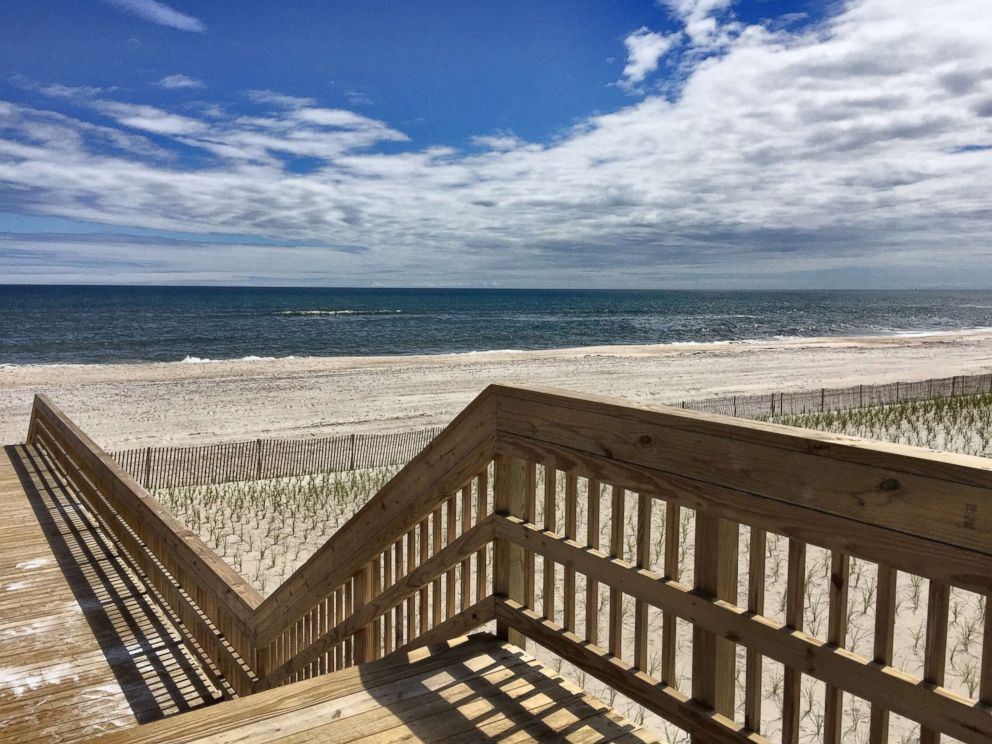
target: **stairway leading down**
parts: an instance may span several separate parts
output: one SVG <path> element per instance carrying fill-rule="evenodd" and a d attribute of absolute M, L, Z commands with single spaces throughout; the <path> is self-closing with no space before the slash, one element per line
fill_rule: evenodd
<path fill-rule="evenodd" d="M 479 634 L 442 644 L 391 655 L 380 660 L 101 737 L 98 744 L 118 742 L 328 742 L 476 742 L 482 741 L 657 742 L 658 738 L 620 716 L 609 707 L 545 667 L 523 651 L 488 634 Z"/>

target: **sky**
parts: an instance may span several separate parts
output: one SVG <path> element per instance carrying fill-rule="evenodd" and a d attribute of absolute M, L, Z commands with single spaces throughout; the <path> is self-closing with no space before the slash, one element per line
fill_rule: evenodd
<path fill-rule="evenodd" d="M 704 288 L 992 288 L 992 7 L 989 0 L 570 0 L 410 1 L 5 0 L 0 15 L 0 283 L 246 284 L 255 285 Z"/>

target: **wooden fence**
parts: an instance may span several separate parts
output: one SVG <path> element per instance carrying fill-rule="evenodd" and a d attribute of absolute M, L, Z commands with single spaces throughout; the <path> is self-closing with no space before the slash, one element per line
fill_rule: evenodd
<path fill-rule="evenodd" d="M 442 427 L 386 434 L 364 434 L 305 439 L 265 439 L 187 447 L 146 447 L 109 453 L 127 473 L 145 488 L 154 489 L 251 480 L 258 480 L 324 472 L 352 470 L 405 464 L 424 448 L 440 431 Z"/>
<path fill-rule="evenodd" d="M 187 532 L 44 398 L 37 398 L 28 442 L 50 449 L 88 498 L 104 504 L 126 551 L 137 553 L 167 600 L 197 628 L 199 645 L 240 694 L 278 686 L 455 636 L 495 620 L 500 637 L 542 646 L 621 695 L 691 733 L 695 744 L 769 743 L 763 728 L 762 666 L 773 662 L 783 668 L 781 741 L 799 744 L 806 706 L 820 705 L 823 744 L 850 741 L 842 728 L 845 695 L 870 704 L 867 742 L 883 744 L 896 715 L 919 723 L 922 744 L 939 744 L 942 733 L 969 744 L 992 742 L 992 611 L 974 630 L 983 653 L 973 694 L 964 697 L 945 686 L 951 587 L 992 598 L 992 464 L 987 460 L 670 409 L 643 408 L 620 401 L 539 388 L 490 386 L 274 592 L 260 602 L 210 550 Z M 895 591 L 900 574 L 927 579 L 922 676 L 895 669 L 892 647 L 901 612 Z M 865 655 L 848 647 L 847 626 L 853 558 L 877 568 L 872 647 Z M 822 633 L 804 627 L 808 547 L 830 554 L 829 617 Z M 767 540 L 787 540 L 784 619 L 776 620 L 765 605 Z M 821 704 L 803 698 L 803 678 L 817 680 L 825 689 Z M 664 551 L 657 555 L 652 514 L 664 513 Z M 692 559 L 681 565 L 681 539 L 694 541 Z M 661 664 L 648 664 L 649 645 L 661 641 Z M 689 624 L 689 644 L 676 643 L 677 622 Z M 648 631 L 651 612 L 661 613 L 661 635 Z M 680 680 L 674 670 L 687 661 L 691 679 Z M 742 567 L 739 557 L 745 528 L 749 545 Z M 624 605 L 633 606 L 633 626 L 624 623 Z M 679 524 L 693 525 L 683 538 Z"/>
<path fill-rule="evenodd" d="M 405 464 L 428 445 L 443 427 L 399 433 L 354 435 L 305 439 L 258 439 L 239 442 L 186 447 L 149 447 L 110 452 L 112 456 L 125 471 L 145 488 L 154 489 L 262 479 Z M 906 401 L 992 392 L 992 373 L 931 379 L 920 381 L 722 397 L 669 404 L 684 409 L 750 419 L 769 419 L 780 415 L 828 411 L 891 404 Z"/>
<path fill-rule="evenodd" d="M 793 392 L 777 392 L 749 395 L 729 396 L 693 401 L 682 401 L 669 404 L 683 409 L 744 418 L 767 419 L 781 415 L 818 412 L 894 404 L 899 402 L 985 393 L 992 393 L 992 373 L 931 379 L 919 381 L 849 386 L 845 388 L 825 388 Z"/>

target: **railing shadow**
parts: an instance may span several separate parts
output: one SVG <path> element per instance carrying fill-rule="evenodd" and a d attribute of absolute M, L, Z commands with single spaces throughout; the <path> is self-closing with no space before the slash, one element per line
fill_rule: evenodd
<path fill-rule="evenodd" d="M 142 723 L 215 702 L 223 698 L 185 646 L 179 633 L 79 495 L 65 481 L 54 462 L 38 447 L 13 444 L 4 448 L 59 566 L 137 721 Z"/>
<path fill-rule="evenodd" d="M 405 666 L 402 680 L 391 679 L 386 684 L 376 672 L 378 662 L 357 667 L 364 688 L 381 708 L 368 715 L 368 722 L 355 721 L 371 736 L 380 728 L 401 726 L 408 731 L 407 738 L 414 741 L 477 742 L 512 740 L 571 740 L 577 737 L 584 741 L 638 740 L 645 733 L 633 724 L 618 717 L 605 704 L 595 700 L 582 690 L 542 666 L 522 650 L 498 642 L 488 633 L 474 634 L 467 643 L 478 651 L 467 656 L 457 648 L 432 647 L 432 655 Z M 436 669 L 438 655 L 441 660 L 447 655 L 452 657 L 452 662 Z"/>

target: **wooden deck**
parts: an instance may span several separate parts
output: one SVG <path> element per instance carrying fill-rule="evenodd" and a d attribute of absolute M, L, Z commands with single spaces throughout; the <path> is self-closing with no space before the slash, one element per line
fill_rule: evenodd
<path fill-rule="evenodd" d="M 477 742 L 481 741 L 656 742 L 658 738 L 622 718 L 605 705 L 542 666 L 518 648 L 499 641 L 486 633 L 404 653 L 393 654 L 380 660 L 231 701 L 218 706 L 99 738 L 99 744 L 123 742 L 148 744 L 215 741 L 340 743 L 365 740 L 383 744 L 390 742 Z"/>
<path fill-rule="evenodd" d="M 194 708 L 219 699 L 220 693 L 182 642 L 175 626 L 74 491 L 67 487 L 47 457 L 35 447 L 9 446 L 0 455 L 0 740 L 7 742 L 74 741 Z"/>

